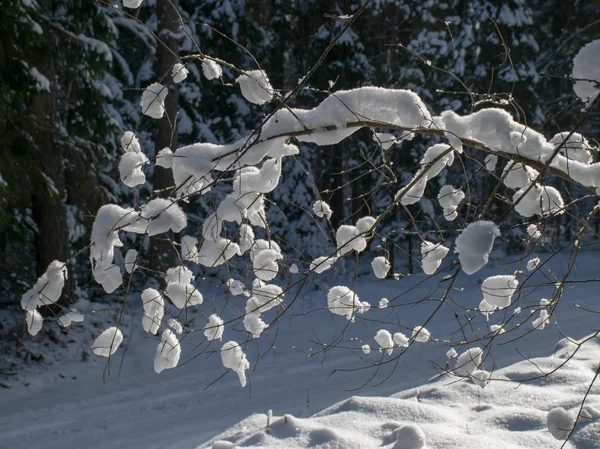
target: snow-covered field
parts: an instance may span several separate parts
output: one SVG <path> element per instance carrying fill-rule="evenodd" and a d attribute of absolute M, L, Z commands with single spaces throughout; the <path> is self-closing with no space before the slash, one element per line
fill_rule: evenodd
<path fill-rule="evenodd" d="M 572 344 L 562 343 L 554 320 L 544 331 L 532 331 L 531 318 L 518 330 L 497 337 L 482 367 L 491 372 L 494 380 L 484 388 L 448 375 L 429 383 L 448 362 L 452 368 L 455 362 L 446 356 L 448 346 L 438 341 L 413 344 L 398 362 L 386 363 L 378 369 L 356 369 L 377 362 L 391 360 L 399 351 L 390 356 L 375 350 L 367 357 L 360 350 L 363 343 L 379 347 L 359 321 L 344 329 L 348 321 L 325 310 L 327 291 L 319 290 L 297 297 L 288 316 L 266 332 L 275 343 L 271 350 L 268 339 L 246 346 L 250 364 L 248 387 L 242 389 L 234 372 L 225 374 L 218 354 L 207 353 L 193 359 L 192 340 L 183 344 L 180 366 L 157 375 L 152 369 L 157 340 L 142 330 L 139 305 L 131 300 L 132 314 L 123 323 L 124 343 L 114 356 L 103 384 L 106 359 L 91 355 L 82 363 L 82 351 L 88 351 L 92 340 L 117 319 L 112 311 L 86 317 L 86 327 L 72 325 L 72 342 L 58 352 L 60 362 L 29 369 L 27 374 L 2 380 L 10 388 L 0 390 L 0 448 L 196 448 L 229 448 L 228 440 L 240 447 L 269 448 L 355 448 L 400 447 L 416 429 L 397 430 L 413 422 L 421 429 L 428 448 L 559 448 L 563 442 L 553 438 L 546 428 L 547 410 L 561 406 L 575 417 L 600 360 L 600 342 L 591 339 L 564 368 L 549 377 L 522 384 L 522 380 L 548 372 L 574 350 Z M 385 328 L 393 332 L 396 320 L 408 327 L 420 326 L 437 306 L 447 283 L 439 279 L 423 283 L 423 273 L 399 280 L 377 281 L 370 273 L 356 287 L 361 300 L 377 305 L 382 297 L 390 298 L 389 308 L 373 308 L 362 318 L 391 323 L 374 325 L 372 329 Z M 597 282 L 581 282 L 569 285 L 553 317 L 564 335 L 580 339 L 599 329 L 599 315 L 580 308 L 597 309 Z M 490 264 L 474 276 L 460 275 L 447 303 L 427 326 L 434 338 L 450 338 L 457 325 L 454 312 L 463 317 L 461 306 L 476 308 L 481 300 L 480 281 L 491 275 L 512 273 L 516 267 Z M 552 295 L 551 278 L 536 276 L 518 300 L 523 321 L 541 298 Z M 580 421 L 568 446 L 580 449 L 600 448 L 600 424 L 586 417 Z M 600 253 L 582 253 L 571 278 L 579 281 L 596 279 Z M 345 336 L 339 347 L 308 358 L 306 352 L 319 353 L 319 342 L 331 343 L 345 329 Z M 489 332 L 484 317 L 472 321 L 469 332 L 482 335 Z M 569 255 L 561 255 L 547 264 L 555 273 L 565 269 Z M 191 311 L 186 325 L 201 328 L 207 318 Z M 585 403 L 600 410 L 600 398 L 594 387 Z M 513 306 L 506 312 L 495 312 L 489 324 L 497 324 L 512 314 Z M 89 335 L 90 323 L 96 322 L 95 335 Z M 268 433 L 266 413 L 273 410 Z M 413 302 L 423 298 L 432 299 L 413 307 Z M 226 335 L 241 341 L 244 335 Z M 516 343 L 509 343 L 518 335 L 524 335 Z M 333 283 L 344 284 L 344 279 L 333 279 Z M 291 303 L 291 294 L 283 302 Z"/>

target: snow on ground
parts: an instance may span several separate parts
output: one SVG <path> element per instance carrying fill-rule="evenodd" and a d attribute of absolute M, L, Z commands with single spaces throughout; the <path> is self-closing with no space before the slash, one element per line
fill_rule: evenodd
<path fill-rule="evenodd" d="M 90 345 L 103 330 L 117 322 L 114 310 L 86 316 L 85 326 L 74 322 L 66 337 L 72 337 L 57 362 L 43 366 L 43 370 L 28 367 L 28 374 L 1 379 L 8 388 L 0 389 L 0 449 L 85 448 L 211 448 L 217 434 L 219 439 L 234 441 L 239 447 L 288 448 L 304 447 L 341 448 L 393 447 L 395 430 L 408 423 L 416 423 L 425 435 L 427 448 L 527 448 L 558 448 L 562 445 L 545 428 L 547 410 L 560 406 L 575 414 L 600 357 L 598 342 L 588 342 L 572 361 L 556 375 L 524 385 L 517 381 L 540 371 L 535 365 L 522 359 L 547 356 L 534 361 L 545 370 L 562 360 L 569 345 L 557 345 L 561 337 L 553 321 L 542 331 L 532 331 L 531 319 L 524 325 L 517 345 L 508 343 L 515 334 L 500 335 L 483 366 L 496 380 L 482 389 L 469 381 L 456 382 L 446 375 L 435 383 L 428 382 L 446 362 L 448 347 L 436 341 L 414 344 L 396 364 L 383 364 L 378 371 L 354 369 L 396 356 L 374 350 L 366 357 L 361 345 L 379 346 L 358 320 L 373 319 L 401 323 L 411 329 L 423 324 L 447 286 L 445 266 L 441 266 L 437 277 L 424 283 L 425 275 L 419 274 L 398 280 L 378 281 L 369 268 L 355 290 L 358 296 L 375 307 L 383 297 L 390 299 L 387 308 L 374 307 L 351 324 L 344 317 L 332 315 L 327 309 L 327 289 L 312 291 L 295 299 L 290 315 L 245 348 L 250 365 L 247 388 L 241 389 L 236 373 L 224 371 L 218 353 L 207 353 L 193 359 L 192 342 L 183 338 L 180 366 L 157 375 L 152 368 L 159 338 L 143 332 L 141 320 L 142 301 L 129 301 L 131 310 L 122 320 L 123 343 L 110 360 L 110 373 L 102 383 L 107 359 L 93 355 Z M 490 263 L 474 276 L 459 275 L 450 303 L 426 326 L 434 338 L 448 338 L 457 325 L 452 314 L 460 304 L 476 309 L 481 301 L 481 282 L 489 276 L 514 273 L 516 266 Z M 582 282 L 568 287 L 554 315 L 563 334 L 580 339 L 598 329 L 598 316 L 575 305 L 597 310 L 597 284 Z M 225 285 L 212 293 L 204 288 L 205 304 L 185 309 L 179 319 L 187 328 L 203 329 L 210 313 L 208 304 L 228 289 Z M 530 279 L 531 286 L 519 300 L 519 306 L 537 306 L 541 298 L 550 297 L 554 285 L 541 275 Z M 600 448 L 600 429 L 597 422 L 585 423 L 577 430 L 569 447 L 579 449 Z M 596 279 L 600 253 L 581 253 L 573 280 Z M 513 309 L 495 312 L 487 324 L 481 315 L 471 326 L 474 332 L 483 333 Z M 345 329 L 342 346 L 356 349 L 335 348 L 320 354 L 318 341 L 330 343 Z M 330 270 L 320 276 L 330 285 L 353 285 Z M 569 260 L 567 253 L 545 264 L 557 272 L 565 269 Z M 600 399 L 593 389 L 586 403 L 600 409 Z M 225 338 L 242 341 L 243 334 L 227 328 Z M 270 433 L 266 434 L 266 412 L 273 410 Z M 399 329 L 410 336 L 410 330 L 380 325 L 393 333 Z M 434 298 L 415 307 L 411 304 L 420 298 Z M 92 304 L 77 304 L 78 310 L 86 312 Z M 265 313 L 265 321 L 274 317 L 275 309 Z M 291 304 L 294 296 L 287 294 L 283 304 Z M 543 264 L 550 255 L 539 254 Z M 215 448 L 231 447 L 221 442 Z M 306 353 L 318 354 L 306 359 Z"/>
<path fill-rule="evenodd" d="M 523 384 L 519 381 L 541 374 L 537 367 L 548 371 L 562 363 L 575 351 L 576 345 L 566 341 L 562 342 L 555 354 L 518 363 L 495 372 L 491 383 L 483 389 L 469 381 L 458 381 L 455 377 L 386 397 L 367 397 L 355 396 L 334 405 L 308 418 L 298 418 L 290 414 L 270 417 L 267 428 L 267 414 L 254 414 L 198 449 L 225 449 L 233 446 L 226 443 L 235 443 L 236 448 L 285 449 L 314 448 L 358 449 L 383 447 L 391 449 L 421 449 L 421 437 L 428 449 L 479 449 L 487 447 L 496 449 L 559 448 L 563 442 L 557 440 L 547 431 L 547 411 L 563 406 L 573 417 L 577 416 L 583 397 L 596 373 L 600 351 L 600 340 L 596 338 L 584 346 L 570 362 L 555 376 Z M 593 418 L 582 418 L 566 448 L 593 449 L 600 447 L 600 415 Z M 595 415 L 600 407 L 600 393 L 588 395 L 586 409 Z"/>

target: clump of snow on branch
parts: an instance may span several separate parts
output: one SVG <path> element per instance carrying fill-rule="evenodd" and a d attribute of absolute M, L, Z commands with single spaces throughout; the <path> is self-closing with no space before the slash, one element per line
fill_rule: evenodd
<path fill-rule="evenodd" d="M 481 220 L 470 224 L 462 231 L 456 240 L 456 247 L 455 252 L 458 253 L 462 269 L 465 273 L 471 275 L 478 271 L 488 263 L 489 255 L 492 250 L 495 239 L 500 235 L 500 231 L 497 225 L 490 221 Z"/>
<path fill-rule="evenodd" d="M 50 305 L 56 303 L 60 297 L 67 277 L 67 271 L 66 264 L 56 260 L 51 262 L 46 271 L 37 281 L 35 285 L 24 294 L 21 299 L 21 307 L 26 311 L 32 311 L 37 308 L 44 305 Z"/>
<path fill-rule="evenodd" d="M 371 263 L 373 271 L 375 275 L 378 279 L 385 279 L 387 276 L 391 266 L 389 262 L 386 257 L 382 256 L 377 256 L 379 257 L 375 257 Z"/>
<path fill-rule="evenodd" d="M 176 63 L 173 67 L 171 73 L 172 78 L 174 83 L 179 83 L 183 81 L 187 78 L 188 73 L 188 69 L 182 64 L 180 63 Z"/>
<path fill-rule="evenodd" d="M 460 203 L 464 200 L 465 196 L 464 192 L 460 189 L 456 189 L 450 185 L 444 185 L 440 190 L 438 194 L 438 200 L 440 205 L 443 209 L 443 214 L 445 219 L 449 221 L 453 221 L 458 215 L 457 209 Z"/>
<path fill-rule="evenodd" d="M 413 329 L 412 338 L 417 342 L 423 343 L 429 341 L 431 338 L 431 333 L 424 327 L 422 326 L 418 326 Z"/>
<path fill-rule="evenodd" d="M 161 294 L 156 289 L 148 288 L 142 292 L 141 296 L 143 308 L 143 312 L 142 323 L 144 331 L 148 332 L 154 335 L 157 333 L 160 327 L 164 313 L 164 300 Z"/>
<path fill-rule="evenodd" d="M 137 267 L 138 252 L 134 249 L 130 249 L 126 254 L 124 261 L 125 268 L 127 272 L 127 273 L 131 274 Z"/>
<path fill-rule="evenodd" d="M 581 134 L 573 132 L 561 132 L 563 133 L 558 133 L 548 142 L 554 145 L 555 149 L 558 149 L 560 154 L 569 159 L 586 164 L 591 164 L 593 161 L 593 156 L 592 147 L 586 139 Z"/>
<path fill-rule="evenodd" d="M 389 356 L 393 353 L 394 344 L 392 334 L 388 331 L 384 329 L 380 329 L 376 334 L 374 338 L 377 343 L 378 343 L 380 347 L 380 351 L 386 351 Z"/>
<path fill-rule="evenodd" d="M 260 105 L 271 101 L 274 95 L 274 90 L 269 81 L 265 72 L 261 70 L 251 70 L 253 71 L 248 71 L 238 77 L 236 81 L 240 86 L 243 95 L 249 102 Z"/>
<path fill-rule="evenodd" d="M 328 219 L 330 219 L 332 215 L 332 210 L 328 203 L 322 200 L 317 200 L 313 205 L 313 210 L 316 216 L 320 218 L 325 217 Z"/>
<path fill-rule="evenodd" d="M 64 315 L 60 317 L 59 318 L 59 322 L 61 326 L 65 327 L 65 328 L 70 326 L 72 322 L 83 322 L 84 320 L 84 316 L 75 309 L 72 309 Z"/>
<path fill-rule="evenodd" d="M 327 296 L 328 302 L 328 308 L 331 313 L 344 316 L 349 320 L 353 320 L 356 313 L 365 313 L 370 307 L 369 303 L 360 301 L 358 296 L 346 286 L 334 286 L 329 291 Z"/>
<path fill-rule="evenodd" d="M 155 119 L 159 119 L 163 117 L 165 111 L 164 102 L 168 92 L 167 87 L 159 83 L 154 83 L 150 85 L 143 91 L 140 105 L 143 114 Z"/>
<path fill-rule="evenodd" d="M 108 357 L 116 352 L 116 351 L 121 344 L 123 340 L 123 336 L 120 330 L 116 327 L 110 327 L 102 332 L 95 340 L 92 346 L 93 353 L 99 356 Z"/>
<path fill-rule="evenodd" d="M 478 347 L 468 349 L 458 356 L 457 360 L 455 365 L 454 374 L 458 376 L 465 377 L 472 375 L 473 372 L 478 369 L 482 362 L 483 350 Z"/>
<path fill-rule="evenodd" d="M 489 277 L 483 281 L 481 288 L 483 295 L 483 299 L 479 307 L 481 312 L 484 313 L 490 314 L 497 309 L 503 309 L 509 306 L 518 285 L 518 281 L 513 275 L 498 275 Z"/>
<path fill-rule="evenodd" d="M 211 80 L 222 77 L 222 69 L 220 65 L 216 62 L 212 60 L 208 59 L 202 59 L 202 69 L 204 76 L 209 80 Z"/>
<path fill-rule="evenodd" d="M 249 369 L 250 364 L 238 343 L 234 341 L 229 341 L 224 344 L 221 349 L 221 358 L 223 366 L 227 369 L 234 371 L 238 376 L 242 387 L 246 387 L 246 378 L 245 371 Z"/>
<path fill-rule="evenodd" d="M 435 244 L 430 241 L 424 240 L 421 245 L 422 265 L 424 273 L 430 275 L 435 273 L 441 264 L 442 261 L 449 251 L 449 248 L 445 247 L 441 243 Z"/>
<path fill-rule="evenodd" d="M 209 318 L 207 323 L 204 329 L 204 334 L 208 341 L 216 340 L 221 340 L 224 332 L 224 322 L 217 314 L 212 314 Z"/>
<path fill-rule="evenodd" d="M 158 344 L 154 361 L 154 371 L 159 374 L 164 370 L 176 367 L 179 361 L 181 353 L 181 347 L 176 335 L 171 329 L 164 329 L 161 336 L 161 342 Z"/>
<path fill-rule="evenodd" d="M 591 42 L 582 47 L 573 60 L 573 67 L 572 76 L 575 81 L 573 88 L 577 96 L 588 106 L 593 102 L 600 92 L 600 62 L 598 56 L 600 53 L 600 39 Z"/>
<path fill-rule="evenodd" d="M 134 9 L 136 9 L 140 7 L 143 2 L 143 0 L 123 0 L 123 6 L 127 8 Z"/>
<path fill-rule="evenodd" d="M 30 335 L 35 336 L 41 330 L 43 323 L 43 318 L 36 308 L 32 310 L 27 310 L 26 317 L 27 329 Z"/>
<path fill-rule="evenodd" d="M 187 268 L 183 266 L 168 269 L 166 278 L 167 284 L 165 293 L 173 303 L 177 307 L 181 309 L 195 305 L 200 305 L 203 301 L 203 296 L 191 282 L 194 278 L 192 272 Z"/>

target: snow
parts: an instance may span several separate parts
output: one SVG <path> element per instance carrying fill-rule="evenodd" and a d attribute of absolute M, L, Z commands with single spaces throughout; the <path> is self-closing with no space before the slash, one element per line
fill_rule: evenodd
<path fill-rule="evenodd" d="M 366 216 L 361 218 L 356 222 L 356 227 L 359 233 L 362 234 L 368 233 L 373 231 L 373 229 L 377 221 L 376 218 L 370 216 Z"/>
<path fill-rule="evenodd" d="M 582 47 L 573 60 L 573 69 L 572 76 L 575 81 L 573 88 L 577 96 L 588 106 L 594 101 L 600 91 L 600 64 L 598 55 L 600 55 L 600 39 L 591 42 Z"/>
<path fill-rule="evenodd" d="M 242 295 L 244 293 L 245 289 L 244 285 L 241 281 L 233 279 L 229 279 L 227 282 L 227 286 L 229 287 L 230 293 L 234 296 Z"/>
<path fill-rule="evenodd" d="M 155 119 L 159 119 L 163 117 L 165 111 L 164 104 L 165 99 L 168 93 L 168 88 L 160 83 L 154 83 L 146 87 L 144 91 L 143 90 L 140 106 L 141 104 L 141 110 L 143 114 Z"/>
<path fill-rule="evenodd" d="M 356 251 L 358 253 L 362 252 L 367 247 L 367 242 L 355 225 L 341 225 L 336 232 L 336 238 L 337 248 L 341 256 L 348 254 L 352 251 Z"/>
<path fill-rule="evenodd" d="M 421 260 L 424 273 L 430 275 L 435 273 L 441 264 L 442 261 L 449 251 L 449 248 L 445 247 L 441 243 L 435 244 L 429 241 L 424 240 L 421 245 L 421 254 L 422 260 Z"/>
<path fill-rule="evenodd" d="M 78 309 L 70 309 L 67 313 L 60 317 L 59 318 L 59 322 L 61 326 L 65 327 L 65 328 L 70 326 L 73 322 L 83 322 L 84 320 L 84 315 L 83 315 L 76 310 Z"/>
<path fill-rule="evenodd" d="M 154 335 L 157 333 L 160 328 L 164 314 L 165 306 L 163 297 L 156 289 L 148 288 L 142 292 L 141 297 L 143 308 L 142 324 L 144 331 Z"/>
<path fill-rule="evenodd" d="M 472 374 L 481 365 L 482 361 L 483 350 L 478 347 L 468 349 L 459 355 L 456 361 L 455 365 L 454 374 L 458 376 L 468 376 Z"/>
<path fill-rule="evenodd" d="M 154 360 L 154 371 L 158 374 L 165 370 L 174 368 L 178 365 L 181 354 L 181 346 L 175 333 L 170 329 L 164 329 L 161 336 L 161 342 L 157 345 L 156 354 Z"/>
<path fill-rule="evenodd" d="M 240 86 L 242 94 L 249 102 L 256 104 L 261 105 L 270 101 L 273 99 L 274 91 L 265 72 L 261 70 L 251 70 L 253 71 L 248 71 L 238 77 L 236 81 Z"/>
<path fill-rule="evenodd" d="M 246 386 L 246 376 L 245 371 L 249 369 L 250 365 L 245 353 L 242 350 L 238 343 L 234 341 L 229 341 L 224 344 L 221 349 L 221 359 L 224 367 L 233 371 L 237 374 L 242 388 Z"/>
<path fill-rule="evenodd" d="M 56 260 L 50 263 L 45 273 L 37 280 L 36 284 L 23 295 L 21 299 L 21 307 L 26 311 L 33 311 L 34 309 L 43 305 L 50 305 L 56 303 L 60 297 L 67 277 L 67 269 L 65 263 Z"/>
<path fill-rule="evenodd" d="M 386 278 L 391 266 L 389 262 L 386 257 L 382 256 L 376 256 L 371 263 L 372 268 L 375 275 L 378 279 L 382 279 Z"/>
<path fill-rule="evenodd" d="M 349 320 L 353 320 L 355 313 L 364 313 L 370 308 L 369 304 L 365 302 L 361 302 L 356 294 L 346 286 L 335 286 L 330 288 L 327 296 L 329 312 L 339 315 L 345 316 Z"/>
<path fill-rule="evenodd" d="M 320 446 L 391 449 L 396 439 L 396 430 L 409 423 L 420 426 L 426 436 L 428 449 L 480 449 L 482 444 L 511 449 L 547 449 L 561 446 L 546 429 L 546 413 L 559 405 L 576 417 L 583 394 L 595 374 L 600 339 L 590 339 L 560 372 L 529 382 L 521 381 L 551 370 L 577 349 L 571 342 L 556 343 L 561 335 L 554 324 L 534 333 L 528 312 L 517 316 L 527 322 L 518 330 L 508 321 L 506 334 L 495 336 L 484 362 L 463 380 L 449 374 L 439 377 L 447 360 L 452 370 L 457 359 L 448 360 L 447 338 L 457 328 L 452 307 L 444 307 L 428 326 L 440 340 L 402 350 L 394 334 L 394 355 L 385 357 L 378 376 L 368 386 L 356 391 L 374 372 L 356 369 L 362 362 L 379 366 L 383 356 L 376 351 L 366 357 L 361 348 L 365 344 L 380 348 L 368 332 L 361 332 L 360 315 L 353 325 L 321 308 L 325 293 L 317 289 L 297 299 L 289 319 L 278 320 L 260 339 L 247 341 L 247 333 L 238 340 L 252 362 L 251 379 L 252 395 L 240 389 L 236 376 L 225 373 L 217 353 L 220 348 L 212 341 L 207 351 L 190 349 L 205 337 L 202 332 L 187 334 L 181 341 L 183 351 L 178 367 L 155 375 L 151 362 L 159 341 L 145 333 L 139 323 L 142 314 L 125 314 L 121 327 L 126 334 L 127 350 L 113 354 L 109 374 L 103 383 L 104 359 L 89 357 L 85 363 L 80 360 L 82 333 L 93 326 L 77 326 L 69 330 L 69 337 L 77 340 L 57 363 L 43 366 L 41 372 L 20 380 L 3 379 L 11 388 L 2 390 L 4 408 L 0 408 L 2 444 L 15 449 L 57 447 L 66 449 L 138 446 L 153 449 L 211 448 L 215 441 L 230 441 L 238 447 L 305 449 L 312 437 L 329 432 L 330 438 Z M 401 324 L 425 323 L 432 309 L 410 306 L 416 298 L 440 298 L 448 282 L 436 282 L 442 275 L 422 284 L 427 275 L 420 273 L 397 280 L 377 281 L 371 276 L 360 277 L 355 290 L 360 297 L 376 304 L 382 295 L 393 299 Z M 567 289 L 553 314 L 563 334 L 579 339 L 597 328 L 597 315 L 584 312 L 576 304 L 592 309 L 596 303 L 595 283 L 582 283 L 575 289 Z M 498 274 L 498 267 L 488 263 L 475 278 L 459 275 L 449 298 L 460 307 L 476 307 L 481 292 L 477 281 Z M 582 418 L 568 448 L 596 449 L 600 433 L 599 422 Z M 272 424 L 291 412 L 298 431 L 285 438 L 276 432 L 265 433 L 266 410 L 274 410 Z M 347 325 L 346 335 L 360 340 L 347 339 L 338 347 L 331 347 L 324 358 L 318 355 L 306 358 L 305 350 L 312 346 L 314 355 L 322 348 L 306 341 L 307 332 L 330 345 L 341 331 Z M 577 280 L 595 279 L 599 258 L 595 252 L 584 252 L 577 266 Z M 203 329 L 206 310 L 187 309 L 180 319 L 191 329 Z M 547 261 L 549 253 L 531 254 L 544 260 L 544 267 L 556 274 L 569 262 L 569 254 L 560 254 Z M 477 317 L 469 324 L 483 339 L 480 346 L 487 345 L 487 323 Z M 109 323 L 115 318 L 112 312 L 87 315 L 89 308 L 77 303 L 79 310 L 86 310 L 86 319 Z M 239 298 L 228 298 L 227 288 L 206 288 L 214 293 L 216 305 Z M 391 321 L 389 309 L 374 309 L 363 318 Z M 586 402 L 585 415 L 600 407 L 595 386 Z M 492 373 L 492 381 L 482 389 L 475 383 L 480 370 Z M 534 292 L 549 298 L 555 288 L 539 286 Z M 226 324 L 226 331 L 244 331 L 240 322 Z M 542 274 L 534 273 L 533 286 L 546 282 Z M 501 270 L 511 273 L 518 269 L 519 261 Z M 128 308 L 142 307 L 135 298 L 128 302 Z M 266 351 L 275 335 L 276 351 Z M 455 345 L 461 354 L 470 346 Z M 396 330 L 395 324 L 375 326 Z M 518 336 L 520 340 L 511 344 L 503 344 Z M 518 304 L 532 306 L 529 298 Z M 402 352 L 395 371 L 390 370 Z M 169 414 L 169 426 L 165 427 L 165 414 Z M 390 379 L 378 386 L 374 386 L 389 375 Z M 409 297 L 398 295 L 409 289 Z M 254 348 L 259 345 L 260 360 Z"/>
<path fill-rule="evenodd" d="M 27 310 L 26 315 L 26 319 L 27 329 L 30 335 L 33 336 L 37 335 L 41 329 L 43 324 L 43 319 L 41 315 L 36 308 L 32 310 Z"/>
<path fill-rule="evenodd" d="M 135 9 L 139 8 L 143 2 L 143 0 L 123 0 L 123 3 L 124 7 L 128 8 Z"/>
<path fill-rule="evenodd" d="M 420 163 L 423 170 L 426 170 L 427 179 L 431 179 L 436 176 L 447 166 L 451 166 L 454 160 L 454 154 L 451 150 L 450 145 L 444 144 L 435 144 L 427 149 Z M 433 161 L 437 159 L 434 163 Z"/>
<path fill-rule="evenodd" d="M 172 301 L 175 306 L 181 309 L 195 305 L 199 305 L 203 303 L 203 297 L 196 287 L 191 284 L 186 284 L 178 282 L 168 282 L 165 292 L 166 296 Z"/>
<path fill-rule="evenodd" d="M 388 307 L 389 303 L 389 300 L 387 298 L 383 298 L 379 301 L 378 306 L 378 307 L 382 309 Z"/>
<path fill-rule="evenodd" d="M 223 327 L 224 322 L 218 315 L 212 314 L 209 318 L 207 323 L 204 329 L 204 334 L 207 340 L 222 340 L 223 335 L 224 331 L 224 325 Z"/>
<path fill-rule="evenodd" d="M 591 164 L 593 161 L 593 155 L 592 148 L 589 143 L 581 134 L 573 132 L 561 132 L 563 133 L 558 133 L 548 142 L 553 144 L 555 149 L 559 149 L 560 154 L 569 159 L 586 164 Z"/>
<path fill-rule="evenodd" d="M 469 224 L 460 234 L 456 240 L 456 247 L 455 252 L 458 253 L 462 269 L 466 274 L 471 275 L 478 271 L 488 263 L 489 255 L 492 250 L 495 239 L 500 235 L 500 231 L 497 225 L 490 221 L 481 220 Z"/>
<path fill-rule="evenodd" d="M 530 259 L 527 263 L 527 270 L 530 271 L 530 272 L 535 270 L 540 264 L 540 258 L 538 257 L 537 257 Z"/>
<path fill-rule="evenodd" d="M 315 272 L 315 273 L 319 274 L 328 270 L 334 265 L 337 260 L 335 257 L 320 256 L 314 260 L 310 263 L 310 270 Z"/>
<path fill-rule="evenodd" d="M 173 67 L 171 73 L 172 78 L 174 83 L 179 83 L 183 81 L 187 78 L 188 73 L 188 69 L 182 64 L 180 63 L 176 63 Z"/>
<path fill-rule="evenodd" d="M 155 165 L 158 166 L 168 169 L 169 168 L 171 168 L 173 160 L 173 153 L 171 149 L 169 148 L 164 148 L 158 152 Z"/>
<path fill-rule="evenodd" d="M 222 77 L 222 69 L 220 65 L 216 62 L 212 60 L 206 59 L 202 59 L 202 70 L 205 77 L 210 80 Z"/>
<path fill-rule="evenodd" d="M 137 267 L 138 252 L 134 249 L 129 249 L 131 250 L 128 250 L 125 256 L 124 263 L 127 273 L 131 274 Z"/>
<path fill-rule="evenodd" d="M 393 353 L 394 343 L 392 335 L 390 332 L 384 329 L 380 329 L 374 337 L 375 341 L 380 345 L 380 351 L 386 351 L 389 356 Z"/>
<path fill-rule="evenodd" d="M 450 185 L 444 185 L 440 190 L 438 194 L 438 200 L 440 205 L 443 209 L 443 214 L 445 219 L 449 221 L 453 221 L 457 216 L 457 209 L 460 203 L 464 200 L 465 196 L 464 192 L 460 189 L 456 189 Z"/>
<path fill-rule="evenodd" d="M 393 340 L 395 344 L 399 347 L 409 347 L 409 338 L 404 334 L 400 332 L 397 332 L 393 334 Z"/>
<path fill-rule="evenodd" d="M 562 407 L 556 407 L 549 411 L 547 415 L 547 426 L 550 433 L 558 440 L 566 440 L 574 425 L 574 418 Z"/>
<path fill-rule="evenodd" d="M 320 218 L 325 217 L 328 219 L 330 219 L 332 215 L 332 210 L 330 206 L 324 201 L 322 200 L 317 200 L 313 205 L 313 210 L 316 216 Z"/>
<path fill-rule="evenodd" d="M 426 439 L 424 434 L 420 427 L 414 424 L 408 424 L 401 427 L 395 431 L 396 440 L 391 449 L 420 449 L 425 448 L 426 443 Z"/>
<path fill-rule="evenodd" d="M 527 233 L 532 239 L 537 240 L 541 238 L 541 233 L 538 228 L 539 227 L 535 224 L 529 224 L 527 228 Z"/>
<path fill-rule="evenodd" d="M 501 309 L 508 307 L 519 283 L 513 275 L 497 275 L 486 278 L 482 284 L 481 288 L 484 300 L 489 304 L 496 308 Z"/>
<path fill-rule="evenodd" d="M 412 338 L 417 342 L 423 343 L 428 341 L 432 338 L 430 333 L 425 327 L 421 326 L 418 326 L 413 329 Z"/>
<path fill-rule="evenodd" d="M 104 357 L 108 357 L 116 352 L 123 340 L 123 335 L 120 329 L 114 326 L 108 328 L 101 333 L 95 340 L 92 346 L 92 350 L 96 355 Z"/>

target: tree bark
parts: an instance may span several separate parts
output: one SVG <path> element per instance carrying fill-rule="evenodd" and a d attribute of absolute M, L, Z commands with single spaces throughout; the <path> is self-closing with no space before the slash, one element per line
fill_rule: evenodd
<path fill-rule="evenodd" d="M 179 40 L 176 36 L 182 31 L 178 12 L 179 0 L 156 0 L 159 41 L 156 56 L 156 73 L 158 78 L 162 80 L 162 84 L 168 85 L 169 92 L 165 100 L 165 114 L 162 119 L 157 121 L 157 129 L 155 139 L 155 149 L 156 153 L 166 147 L 174 151 L 177 145 L 176 119 L 178 108 L 178 87 L 172 80 L 171 72 L 173 65 L 179 61 Z M 151 239 L 150 265 L 152 269 L 163 272 L 172 265 L 176 259 L 176 255 L 171 244 L 164 234 Z M 167 196 L 166 188 L 173 187 L 174 183 L 171 170 L 155 166 L 154 171 L 154 190 L 161 191 L 158 196 Z"/>

